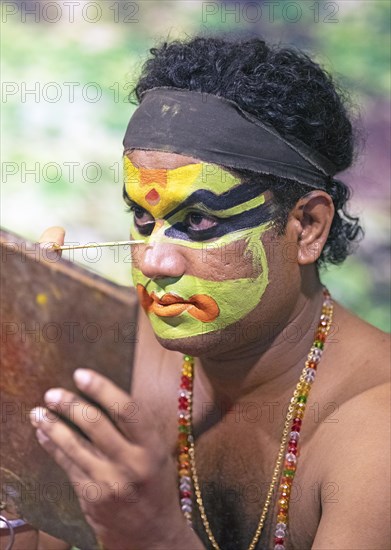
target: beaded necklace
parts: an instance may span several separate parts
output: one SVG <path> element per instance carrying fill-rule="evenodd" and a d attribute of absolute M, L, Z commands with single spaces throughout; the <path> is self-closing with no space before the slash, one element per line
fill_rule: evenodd
<path fill-rule="evenodd" d="M 325 342 L 332 322 L 333 312 L 333 303 L 328 290 L 324 288 L 323 292 L 324 298 L 321 315 L 313 343 L 298 382 L 293 393 L 287 412 L 276 462 L 268 492 L 254 536 L 247 550 L 254 550 L 259 540 L 276 485 L 281 475 L 278 493 L 278 507 L 274 541 L 274 550 L 285 550 L 285 543 L 288 532 L 288 517 L 291 489 L 297 467 L 298 445 L 303 418 L 309 393 L 315 378 L 317 368 L 323 352 Z M 181 374 L 178 404 L 178 470 L 180 503 L 182 511 L 188 523 L 192 526 L 193 492 L 198 506 L 203 525 L 212 546 L 215 550 L 221 550 L 211 530 L 203 502 L 197 472 L 195 457 L 195 447 L 192 429 L 192 410 L 193 390 L 194 358 L 185 354 Z"/>

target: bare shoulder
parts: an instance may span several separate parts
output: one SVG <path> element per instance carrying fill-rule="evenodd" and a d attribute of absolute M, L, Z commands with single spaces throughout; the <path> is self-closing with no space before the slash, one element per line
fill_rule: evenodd
<path fill-rule="evenodd" d="M 350 390 L 345 395 L 353 396 L 354 393 L 360 394 L 371 387 L 380 385 L 390 380 L 390 335 L 371 325 L 337 303 L 335 309 L 333 332 L 331 335 L 329 348 L 330 356 L 340 369 L 342 387 L 345 383 L 350 385 Z M 349 388 L 343 388 L 345 392 Z"/>
<path fill-rule="evenodd" d="M 379 353 L 389 350 L 390 342 L 390 335 L 368 323 L 338 303 L 335 303 L 335 310 L 334 318 L 335 322 L 334 331 L 337 340 L 345 340 L 347 344 L 355 347 L 351 350 L 362 353 L 368 357 L 377 357 Z"/>
<path fill-rule="evenodd" d="M 331 422 L 322 424 L 318 432 L 317 447 L 323 451 L 319 455 L 318 470 L 323 488 L 332 482 L 335 492 L 331 500 L 326 489 L 322 495 L 322 516 L 313 546 L 317 550 L 347 549 L 380 550 L 389 548 L 389 527 L 384 518 L 389 517 L 390 497 L 390 356 L 390 339 L 387 334 L 371 326 L 338 306 L 336 310 L 336 322 L 341 323 L 338 342 L 334 350 L 330 351 L 328 368 L 332 367 L 333 371 L 330 394 L 334 396 L 338 409 Z"/>
<path fill-rule="evenodd" d="M 322 450 L 322 457 L 318 465 L 321 476 L 321 488 L 322 515 L 313 546 L 313 550 L 362 550 L 389 550 L 390 531 L 389 522 L 384 519 L 390 516 L 390 409 L 390 387 L 387 382 L 373 387 L 345 401 L 338 411 L 338 422 L 328 426 L 320 443 Z M 332 499 L 330 495 L 330 486 L 333 490 Z"/>
<path fill-rule="evenodd" d="M 390 396 L 391 387 L 390 382 L 390 336 L 359 318 L 347 310 L 337 305 L 335 313 L 336 326 L 335 337 L 329 344 L 327 364 L 319 373 L 324 379 L 324 385 L 338 410 L 333 422 L 325 423 L 321 432 L 328 440 L 330 445 L 334 446 L 345 445 L 342 440 L 347 439 L 352 443 L 357 440 L 360 446 L 368 445 L 374 438 L 378 438 L 378 443 L 382 445 L 381 432 L 387 440 L 387 430 L 384 434 L 389 422 Z"/>

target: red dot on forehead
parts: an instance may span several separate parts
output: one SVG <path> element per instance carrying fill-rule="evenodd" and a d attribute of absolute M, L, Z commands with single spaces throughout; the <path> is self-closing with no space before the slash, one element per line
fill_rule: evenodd
<path fill-rule="evenodd" d="M 167 182 L 167 169 L 150 169 L 140 168 L 140 185 L 144 185 L 156 184 L 166 188 Z"/>
<path fill-rule="evenodd" d="M 145 199 L 149 204 L 154 205 L 158 204 L 158 203 L 160 200 L 160 196 L 158 192 L 154 188 L 148 192 L 145 197 Z"/>

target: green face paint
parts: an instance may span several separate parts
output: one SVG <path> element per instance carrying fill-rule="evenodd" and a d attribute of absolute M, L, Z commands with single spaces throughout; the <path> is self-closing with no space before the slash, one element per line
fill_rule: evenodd
<path fill-rule="evenodd" d="M 134 283 L 137 287 L 142 305 L 148 314 L 153 328 L 157 336 L 163 339 L 187 338 L 223 329 L 242 319 L 258 305 L 268 283 L 268 268 L 266 254 L 261 240 L 262 234 L 271 227 L 271 211 L 258 185 L 243 184 L 229 173 L 220 168 L 202 164 L 185 166 L 174 170 L 151 170 L 141 169 L 136 173 L 128 158 L 125 162 L 126 181 L 125 188 L 135 212 L 131 230 L 134 238 L 145 238 L 149 246 L 178 245 L 175 254 L 195 255 L 191 274 L 187 273 L 175 278 L 158 275 L 152 280 L 144 275 L 138 267 L 134 266 L 132 272 Z M 227 265 L 224 259 L 237 244 L 242 246 L 241 256 L 236 255 L 236 262 Z M 243 267 L 243 255 L 250 256 L 252 263 L 251 275 Z M 192 216 L 196 221 L 202 219 L 201 224 L 191 223 Z M 206 182 L 202 175 L 206 173 L 210 174 Z M 146 207 L 149 200 L 154 201 L 154 205 Z M 157 196 L 153 191 L 154 188 L 161 199 L 156 202 Z M 189 178 L 189 167 L 195 177 Z M 212 262 L 214 274 L 209 268 Z"/>

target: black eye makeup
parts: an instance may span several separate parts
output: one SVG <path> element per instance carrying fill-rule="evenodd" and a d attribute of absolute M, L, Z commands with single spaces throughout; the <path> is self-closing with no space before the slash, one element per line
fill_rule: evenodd
<path fill-rule="evenodd" d="M 144 236 L 149 236 L 152 232 L 155 225 L 155 220 L 151 214 L 143 208 L 130 199 L 124 187 L 123 193 L 123 197 L 126 204 L 128 207 L 126 211 L 133 214 L 134 223 L 139 233 Z"/>
<path fill-rule="evenodd" d="M 209 235 L 218 224 L 218 221 L 200 212 L 189 212 L 186 216 L 183 222 L 180 222 L 174 225 L 192 240 L 201 240 L 210 238 Z M 134 223 L 139 233 L 145 236 L 149 236 L 153 231 L 155 224 L 155 220 L 151 214 L 141 207 L 135 204 L 129 206 L 128 211 L 133 213 Z"/>
<path fill-rule="evenodd" d="M 165 220 L 169 221 L 169 227 L 163 232 L 166 237 L 188 241 L 200 242 L 218 238 L 237 231 L 256 227 L 273 219 L 274 213 L 272 201 L 268 201 L 258 206 L 230 216 L 217 217 L 213 214 L 208 212 L 208 207 L 200 203 L 200 207 L 188 204 L 177 207 L 165 216 Z M 126 203 L 129 207 L 129 211 L 133 213 L 133 221 L 136 229 L 143 236 L 150 236 L 155 226 L 155 219 L 150 213 L 131 199 L 124 188 L 123 196 Z"/>
<path fill-rule="evenodd" d="M 203 211 L 191 211 L 184 215 L 183 221 L 178 221 L 174 223 L 166 230 L 165 235 L 174 238 L 178 238 L 182 240 L 201 241 L 207 240 L 213 238 L 219 225 L 222 221 L 215 217 L 204 213 Z"/>
<path fill-rule="evenodd" d="M 190 223 L 188 215 L 184 222 L 180 221 L 174 223 L 166 230 L 165 235 L 172 238 L 195 241 L 204 241 L 221 237 L 229 233 L 233 233 L 240 230 L 253 228 L 272 220 L 274 216 L 273 206 L 271 202 L 268 204 L 262 204 L 257 207 L 253 208 L 226 218 L 218 218 L 202 213 L 197 213 Z"/>
<path fill-rule="evenodd" d="M 145 236 L 149 236 L 152 232 L 154 228 L 155 224 L 155 220 L 150 213 L 141 207 L 135 204 L 130 205 L 128 211 L 133 213 L 134 219 L 134 223 L 137 229 L 141 235 Z"/>
<path fill-rule="evenodd" d="M 185 216 L 184 224 L 189 229 L 193 231 L 204 231 L 210 229 L 218 224 L 218 220 L 211 216 L 199 211 L 192 211 Z"/>

